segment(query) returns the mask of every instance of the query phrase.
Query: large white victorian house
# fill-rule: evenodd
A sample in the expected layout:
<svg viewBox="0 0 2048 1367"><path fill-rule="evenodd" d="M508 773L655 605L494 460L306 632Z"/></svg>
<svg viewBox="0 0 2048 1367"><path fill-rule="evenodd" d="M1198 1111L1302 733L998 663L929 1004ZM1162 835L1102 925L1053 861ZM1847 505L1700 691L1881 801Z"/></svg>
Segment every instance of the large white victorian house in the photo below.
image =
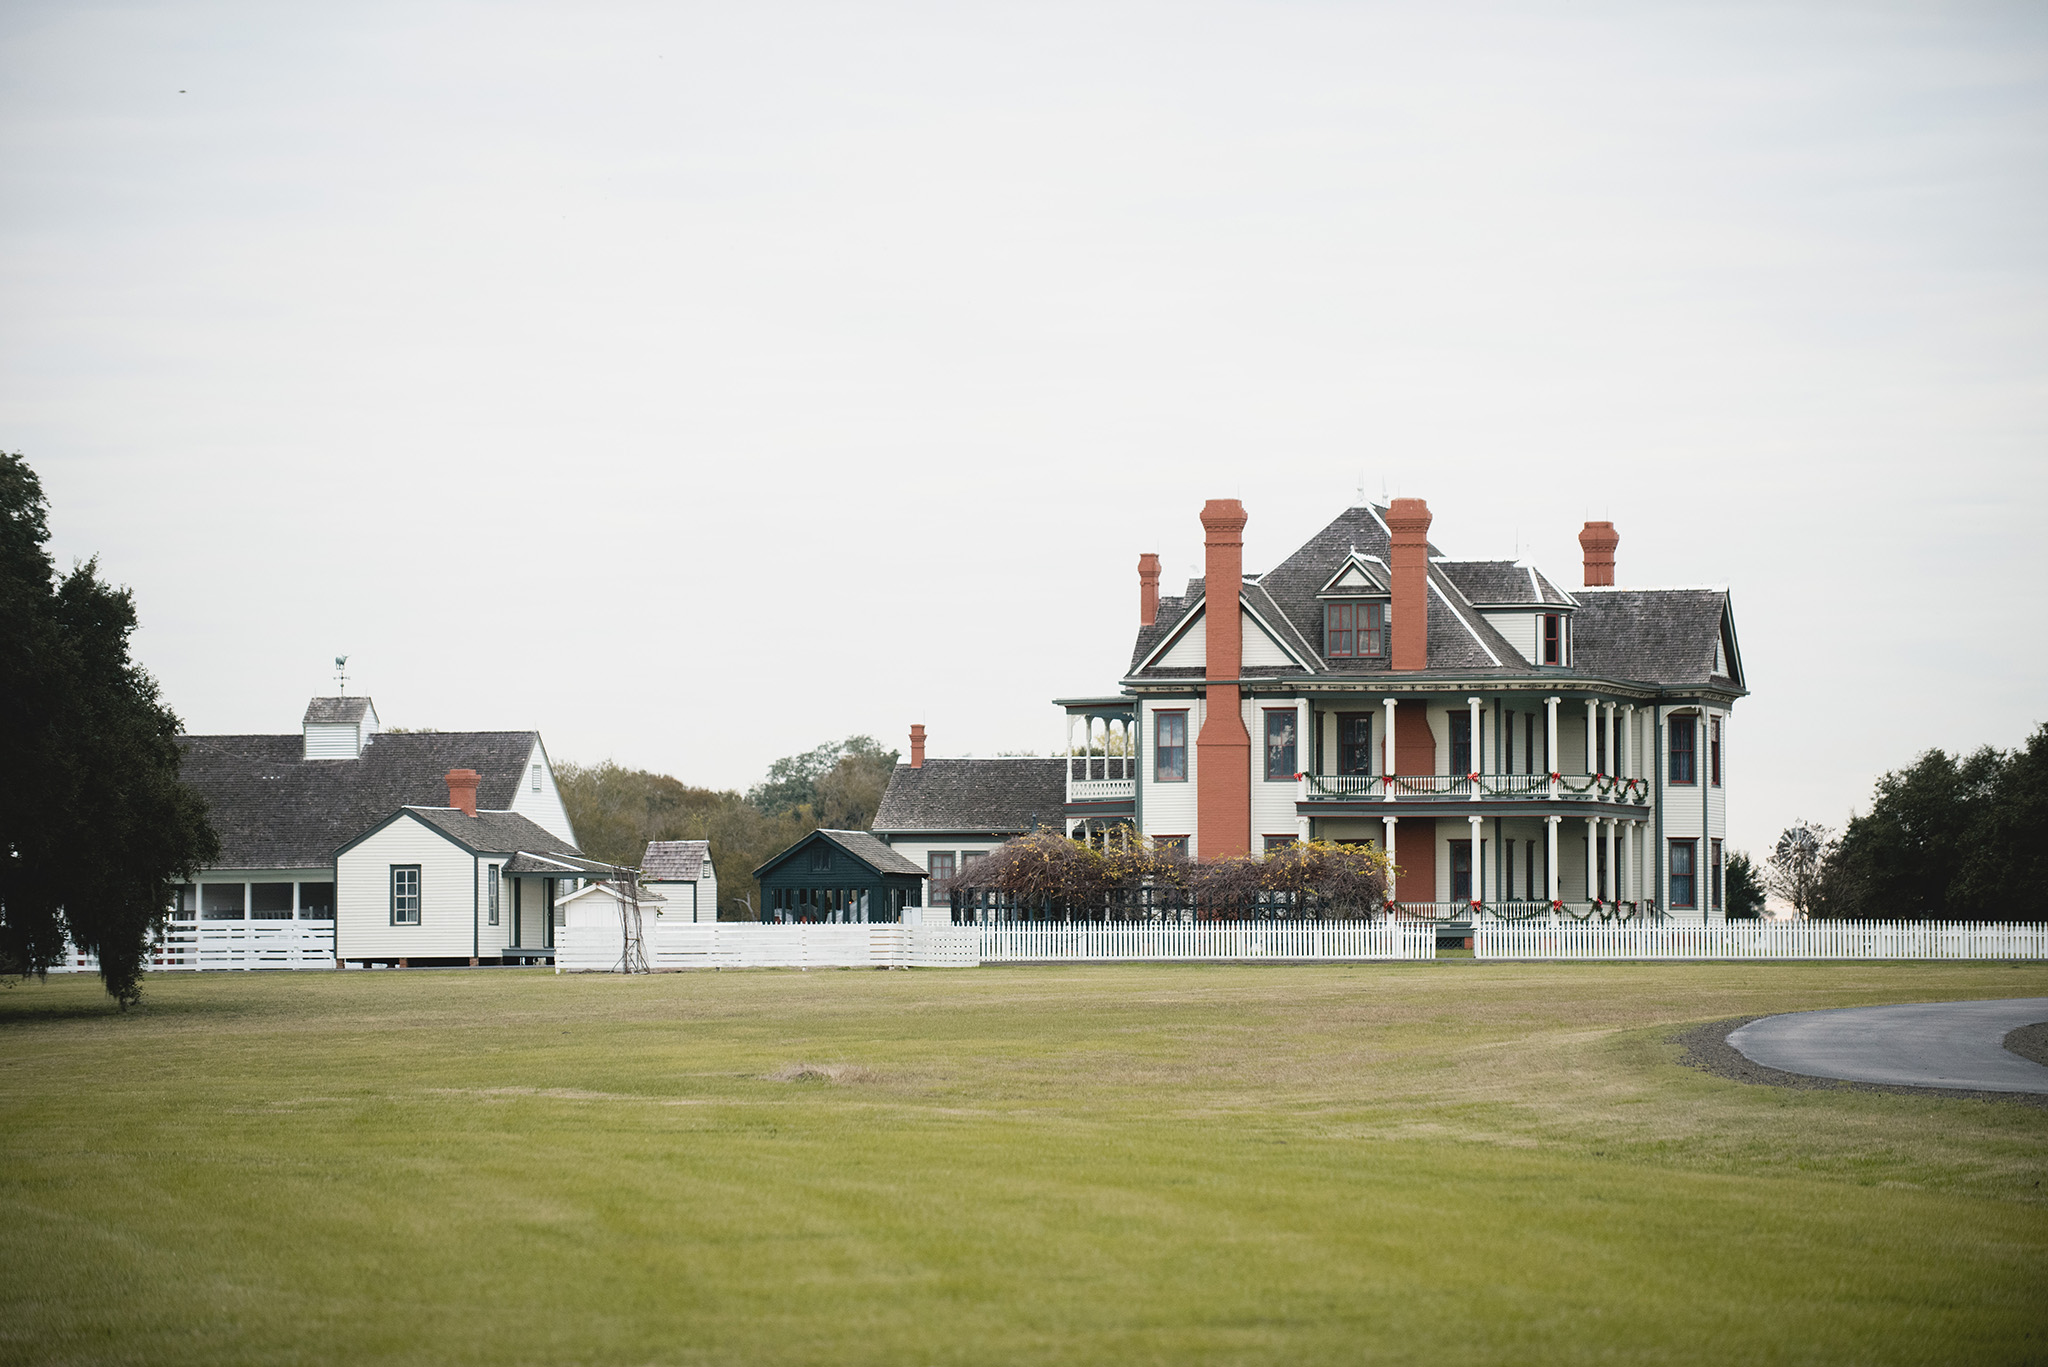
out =
<svg viewBox="0 0 2048 1367"><path fill-rule="evenodd" d="M1354 506L1269 572L1242 572L1243 506L1219 499L1204 507L1205 573L1178 597L1159 596L1157 556L1139 560L1139 627L1130 664L1114 696L1064 700L1069 729L1065 821L1073 834L1130 824L1156 843L1183 843L1194 857L1227 856L1306 838L1379 844L1399 866L1395 895L1407 912L1461 921L1473 913L1527 915L1560 903L1570 912L1720 919L1729 709L1747 692L1726 589L1614 587L1615 533L1610 523L1585 524L1583 586L1567 591L1532 566L1511 560L1452 561L1428 541L1431 516L1421 499L1394 499L1389 507Z"/></svg>

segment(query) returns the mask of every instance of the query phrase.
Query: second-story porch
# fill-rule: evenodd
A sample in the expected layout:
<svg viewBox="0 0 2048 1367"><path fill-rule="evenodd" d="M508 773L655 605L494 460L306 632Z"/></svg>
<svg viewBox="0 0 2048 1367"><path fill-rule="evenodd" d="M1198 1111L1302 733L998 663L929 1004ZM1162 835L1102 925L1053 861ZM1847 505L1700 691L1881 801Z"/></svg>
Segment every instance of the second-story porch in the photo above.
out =
<svg viewBox="0 0 2048 1367"><path fill-rule="evenodd" d="M1134 700L1128 697L1065 700L1065 733L1058 753L1065 758L1067 815L1072 819L1130 816L1135 810L1139 745Z"/></svg>
<svg viewBox="0 0 2048 1367"><path fill-rule="evenodd" d="M1494 811L1504 804L1533 812L1532 803L1561 804L1550 810L1625 815L1650 807L1653 790L1647 711L1624 699L1522 690L1511 692L1299 697L1285 710L1265 706L1271 731L1273 713L1292 710L1299 733L1312 741L1299 752L1296 799L1302 816L1320 816L1385 804L1453 811L1447 804L1475 804Z"/></svg>

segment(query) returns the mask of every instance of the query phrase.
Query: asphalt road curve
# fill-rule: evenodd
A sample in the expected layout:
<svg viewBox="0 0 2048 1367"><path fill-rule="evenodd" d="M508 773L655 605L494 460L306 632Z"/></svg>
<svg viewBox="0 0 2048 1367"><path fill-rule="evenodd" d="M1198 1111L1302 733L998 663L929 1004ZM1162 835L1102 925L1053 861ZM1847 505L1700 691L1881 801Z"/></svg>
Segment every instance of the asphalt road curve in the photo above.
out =
<svg viewBox="0 0 2048 1367"><path fill-rule="evenodd" d="M2011 1030L2048 1020L2048 997L1864 1007L1770 1016L1752 1022L1728 1034L1727 1043L1754 1063L1787 1072L1843 1080L1978 1091L2048 1093L2048 1068L2004 1049L2002 1039Z"/></svg>

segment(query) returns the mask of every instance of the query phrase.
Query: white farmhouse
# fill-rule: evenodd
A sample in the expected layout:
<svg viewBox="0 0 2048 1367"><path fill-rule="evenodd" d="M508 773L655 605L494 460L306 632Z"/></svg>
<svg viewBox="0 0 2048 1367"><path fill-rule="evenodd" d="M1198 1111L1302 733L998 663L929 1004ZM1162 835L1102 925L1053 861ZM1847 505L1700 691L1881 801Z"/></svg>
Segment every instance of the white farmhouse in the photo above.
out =
<svg viewBox="0 0 2048 1367"><path fill-rule="evenodd" d="M181 777L203 796L222 845L221 857L176 893L167 952L233 939L231 962L268 961L253 947L288 940L296 947L291 962L468 962L552 957L557 887L614 871L580 856L542 738L535 732L397 732L383 728L369 697L313 698L297 734L182 736Z"/></svg>

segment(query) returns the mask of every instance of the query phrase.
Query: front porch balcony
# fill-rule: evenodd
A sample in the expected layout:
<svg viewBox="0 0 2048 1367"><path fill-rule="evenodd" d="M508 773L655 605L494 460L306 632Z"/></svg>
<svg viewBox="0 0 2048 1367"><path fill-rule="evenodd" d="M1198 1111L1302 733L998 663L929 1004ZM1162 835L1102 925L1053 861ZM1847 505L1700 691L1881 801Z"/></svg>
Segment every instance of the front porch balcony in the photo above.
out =
<svg viewBox="0 0 2048 1367"><path fill-rule="evenodd" d="M1601 774L1583 775L1501 774L1471 775L1359 775L1301 774L1299 781L1301 802L1337 802L1465 799L1477 801L1580 798L1640 807L1649 805L1650 781Z"/></svg>
<svg viewBox="0 0 2048 1367"><path fill-rule="evenodd" d="M1087 803L1111 801L1129 801L1135 798L1136 782L1135 778L1105 779L1075 779L1070 777L1067 786L1067 802L1072 803Z"/></svg>

